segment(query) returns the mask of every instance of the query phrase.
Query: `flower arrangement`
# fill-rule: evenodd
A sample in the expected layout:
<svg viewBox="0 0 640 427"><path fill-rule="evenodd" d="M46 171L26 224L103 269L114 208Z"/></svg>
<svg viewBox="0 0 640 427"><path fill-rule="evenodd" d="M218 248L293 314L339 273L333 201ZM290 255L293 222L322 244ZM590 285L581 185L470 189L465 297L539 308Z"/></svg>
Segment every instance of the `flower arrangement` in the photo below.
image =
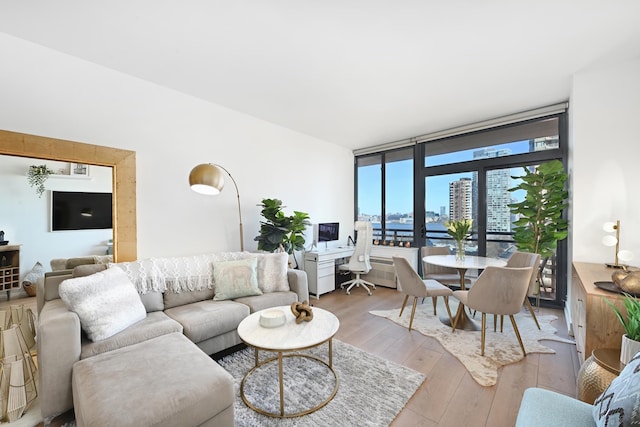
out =
<svg viewBox="0 0 640 427"><path fill-rule="evenodd" d="M460 220L446 221L445 225L447 228L447 232L452 238L458 242L466 239L471 236L472 219L464 219Z"/></svg>
<svg viewBox="0 0 640 427"><path fill-rule="evenodd" d="M445 225L447 228L447 232L456 242L456 260L464 260L465 254L464 242L467 238L471 236L472 220L470 219L463 219L459 220L446 221Z"/></svg>

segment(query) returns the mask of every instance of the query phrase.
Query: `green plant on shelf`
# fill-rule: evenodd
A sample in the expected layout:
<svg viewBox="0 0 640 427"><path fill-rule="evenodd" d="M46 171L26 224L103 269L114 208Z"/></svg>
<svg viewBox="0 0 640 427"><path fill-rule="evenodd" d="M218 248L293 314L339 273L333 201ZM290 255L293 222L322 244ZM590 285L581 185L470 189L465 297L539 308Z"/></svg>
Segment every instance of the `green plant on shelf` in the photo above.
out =
<svg viewBox="0 0 640 427"><path fill-rule="evenodd" d="M45 191L45 183L49 176L55 172L50 169L45 165L30 165L27 175L28 182L31 187L36 187L36 192L40 198Z"/></svg>

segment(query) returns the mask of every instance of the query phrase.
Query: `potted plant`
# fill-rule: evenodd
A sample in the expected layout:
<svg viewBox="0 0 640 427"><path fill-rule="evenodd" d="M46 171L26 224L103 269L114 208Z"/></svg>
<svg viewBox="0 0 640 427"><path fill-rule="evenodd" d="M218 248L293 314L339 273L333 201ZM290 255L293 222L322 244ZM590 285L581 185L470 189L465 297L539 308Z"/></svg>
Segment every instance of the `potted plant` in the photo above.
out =
<svg viewBox="0 0 640 427"><path fill-rule="evenodd" d="M49 176L55 172L50 169L45 165L31 165L28 170L27 177L29 185L33 187L35 186L38 197L41 197L45 190L45 186L44 185Z"/></svg>
<svg viewBox="0 0 640 427"><path fill-rule="evenodd" d="M260 234L253 239L258 242L258 250L263 250L268 252L272 252L280 250L293 256L297 269L298 265L295 255L295 251L303 250L305 242L304 233L307 226L311 225L308 214L304 212L294 211L292 215L286 215L283 210L282 201L278 199L265 198L258 206L262 207L261 214L265 220L260 222Z"/></svg>
<svg viewBox="0 0 640 427"><path fill-rule="evenodd" d="M625 332L622 338L620 361L626 365L634 355L640 351L640 300L624 292L623 302L627 313L626 320L618 308L605 297L605 301L611 306L614 311L616 316L621 323Z"/></svg>
<svg viewBox="0 0 640 427"><path fill-rule="evenodd" d="M513 179L521 179L520 184L507 190L511 192L522 190L526 193L523 201L509 205L512 214L519 218L514 222L513 237L519 250L527 252L540 254L542 259L551 257L555 253L557 242L567 237L568 221L562 217L563 211L568 205L566 201L568 194L565 185L567 177L561 162L556 159L539 165L532 171L524 167L524 176L518 177L512 176Z"/></svg>

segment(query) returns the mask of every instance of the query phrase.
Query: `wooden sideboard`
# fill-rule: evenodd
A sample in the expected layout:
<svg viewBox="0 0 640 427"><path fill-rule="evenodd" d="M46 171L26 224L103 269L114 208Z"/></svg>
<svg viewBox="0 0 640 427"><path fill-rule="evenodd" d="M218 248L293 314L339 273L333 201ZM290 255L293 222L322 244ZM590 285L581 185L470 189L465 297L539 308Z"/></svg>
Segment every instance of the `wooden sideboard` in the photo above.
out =
<svg viewBox="0 0 640 427"><path fill-rule="evenodd" d="M594 349L603 348L619 349L621 345L621 338L624 333L623 328L612 309L606 302L605 298L610 301L624 313L623 295L603 290L593 284L597 281L611 281L611 276L614 270L606 267L602 264L574 262L573 266L571 286L571 308L572 326L577 348L578 355L581 363L590 357Z"/></svg>

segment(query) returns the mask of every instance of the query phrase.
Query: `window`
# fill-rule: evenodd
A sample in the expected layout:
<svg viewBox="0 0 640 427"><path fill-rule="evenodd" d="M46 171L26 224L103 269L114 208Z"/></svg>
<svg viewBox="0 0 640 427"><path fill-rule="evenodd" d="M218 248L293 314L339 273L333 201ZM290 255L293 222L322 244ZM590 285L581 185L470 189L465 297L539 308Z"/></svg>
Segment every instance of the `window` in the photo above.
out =
<svg viewBox="0 0 640 427"><path fill-rule="evenodd" d="M453 253L453 241L447 233L445 223L450 219L472 218L473 222L472 237L465 250L470 255L508 258L516 248L512 236L512 224L514 220L508 205L521 199L525 195L507 191L517 185L517 177L523 173L523 166L532 167L549 160L566 158L566 114L563 110L527 120L438 139L413 138L413 146L356 157L357 201L357 218L362 219L372 218L378 244L410 245L416 247L427 245L448 246ZM542 273L547 275L540 298L549 300L554 305L560 305L566 294L566 244L563 240L558 246L556 257L548 261Z"/></svg>

